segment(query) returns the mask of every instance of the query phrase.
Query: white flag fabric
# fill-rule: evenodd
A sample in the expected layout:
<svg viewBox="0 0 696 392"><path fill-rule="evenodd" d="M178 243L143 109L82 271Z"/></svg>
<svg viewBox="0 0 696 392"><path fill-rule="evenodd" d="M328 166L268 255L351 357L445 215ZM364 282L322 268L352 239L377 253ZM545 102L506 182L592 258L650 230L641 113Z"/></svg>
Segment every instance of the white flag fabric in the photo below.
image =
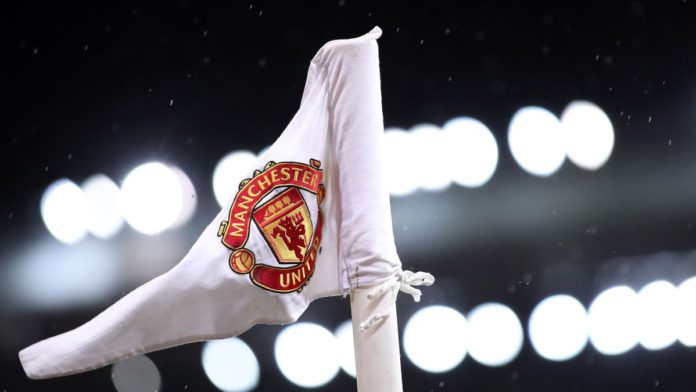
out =
<svg viewBox="0 0 696 392"><path fill-rule="evenodd" d="M296 321L312 300L322 297L347 294L353 289L383 284L401 273L401 264L394 245L388 192L383 179L381 157L383 128L377 39L382 31L377 27L365 35L354 39L330 41L321 48L311 62L299 110L275 143L263 154L246 179L229 179L239 184L238 190L203 232L187 254L173 269L136 289L80 327L30 346L18 354L28 378L41 379L83 372L104 366L124 358L191 342L236 336L258 323L281 324Z"/></svg>

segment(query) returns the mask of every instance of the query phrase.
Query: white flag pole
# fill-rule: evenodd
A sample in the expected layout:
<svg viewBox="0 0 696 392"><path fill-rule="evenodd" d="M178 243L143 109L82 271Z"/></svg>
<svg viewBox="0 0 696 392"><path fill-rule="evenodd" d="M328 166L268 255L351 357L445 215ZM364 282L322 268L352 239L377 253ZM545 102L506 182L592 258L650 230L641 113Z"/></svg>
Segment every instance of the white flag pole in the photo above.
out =
<svg viewBox="0 0 696 392"><path fill-rule="evenodd" d="M373 288L360 288L353 291L350 295L358 392L399 392L403 390L402 381L398 330L397 326L396 303L394 296L389 293L368 299L368 294ZM370 319L375 315L387 316L382 317L366 330L361 330L361 324Z"/></svg>

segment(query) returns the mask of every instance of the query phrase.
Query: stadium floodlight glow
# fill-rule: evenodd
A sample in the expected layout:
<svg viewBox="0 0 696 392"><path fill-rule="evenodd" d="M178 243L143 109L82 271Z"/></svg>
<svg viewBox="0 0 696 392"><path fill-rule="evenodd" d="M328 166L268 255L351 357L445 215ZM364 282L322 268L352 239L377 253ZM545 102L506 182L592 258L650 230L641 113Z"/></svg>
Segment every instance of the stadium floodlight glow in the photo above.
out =
<svg viewBox="0 0 696 392"><path fill-rule="evenodd" d="M420 309L409 319L405 327L403 337L403 346L407 357L418 367L428 372L435 373L446 372L453 369L460 364L465 357L467 352L468 335L466 318L458 311L450 307L439 305L435 305Z"/></svg>
<svg viewBox="0 0 696 392"><path fill-rule="evenodd" d="M534 309L531 314L528 327L529 336L532 345L539 355L546 359L554 361L564 361L576 357L585 347L588 340L588 315L583 305L574 297L567 295L555 295L542 300Z"/></svg>
<svg viewBox="0 0 696 392"><path fill-rule="evenodd" d="M183 191L177 175L167 166L158 162L150 162L137 167L130 172L125 179L121 188L125 219L135 230L145 234L157 234L171 227L176 221L180 214L183 202Z"/></svg>
<svg viewBox="0 0 696 392"><path fill-rule="evenodd" d="M87 198L82 189L70 180L63 178L52 183L43 193L40 205L40 210L43 221L50 233L58 240L66 244L74 244L80 241L87 234L87 230L90 219Z"/></svg>
<svg viewBox="0 0 696 392"><path fill-rule="evenodd" d="M122 264L117 255L105 242L92 239L84 241L78 247L67 247L54 241L39 240L24 248L10 260L0 277L0 283L13 303L22 308L54 311L93 306L112 297L121 288Z"/></svg>
<svg viewBox="0 0 696 392"><path fill-rule="evenodd" d="M214 170L213 177L213 189L216 200L221 207L230 202L232 198L238 191L240 182L246 178L251 177L258 157L253 153L249 151L242 150L233 152L225 156L219 161Z"/></svg>
<svg viewBox="0 0 696 392"><path fill-rule="evenodd" d="M545 177L552 175L561 167L565 159L566 151L564 136L559 119L552 112L540 107L530 106L519 109L514 115L510 123L508 131L508 141L511 152L517 163L526 171L536 176Z"/></svg>
<svg viewBox="0 0 696 392"><path fill-rule="evenodd" d="M638 342L638 297L634 290L626 286L617 286L608 289L599 294L591 304L588 311L590 337L590 341L597 351L606 355L616 355L624 353L632 349Z"/></svg>
<svg viewBox="0 0 696 392"><path fill-rule="evenodd" d="M482 364L493 367L506 365L516 358L522 347L524 338L521 324L515 313L507 306L497 303L486 303L478 306L469 313L468 318L469 353L473 359Z"/></svg>
<svg viewBox="0 0 696 392"><path fill-rule="evenodd" d="M414 150L411 134L397 128L389 128L385 130L384 139L384 173L389 193L393 196L405 196L417 191L419 184L419 176L414 174L418 169L418 161L411 155Z"/></svg>
<svg viewBox="0 0 696 392"><path fill-rule="evenodd" d="M172 226L172 228L177 228L186 224L192 217L195 211L197 204L197 196L195 188L191 180L186 173L177 167L173 166L169 166L176 176L182 190L182 205L178 216Z"/></svg>
<svg viewBox="0 0 696 392"><path fill-rule="evenodd" d="M678 339L684 346L691 347L696 347L696 277L693 277L681 283L678 287L678 304L679 308L678 327Z"/></svg>
<svg viewBox="0 0 696 392"><path fill-rule="evenodd" d="M260 368L258 360L251 348L243 341L239 338L233 337L227 339L208 341L203 347L201 359L204 371L209 380L220 390L226 392L243 392L253 390L258 384L260 376Z"/></svg>
<svg viewBox="0 0 696 392"><path fill-rule="evenodd" d="M335 377L339 370L339 353L338 342L332 333L325 328L316 324L307 322L300 322L284 328L276 338L274 350L276 362L281 372L288 380L301 387L314 388L325 385Z"/></svg>
<svg viewBox="0 0 696 392"><path fill-rule="evenodd" d="M145 354L119 361L112 366L112 371L111 376L114 387L119 392L157 391L159 391L161 386L161 378L160 373L156 365Z"/></svg>
<svg viewBox="0 0 696 392"><path fill-rule="evenodd" d="M593 103L585 101L572 101L565 109L561 117L561 121L568 158L579 167L589 170L596 170L605 164L611 155L614 144L614 131L610 119L602 109Z"/></svg>
<svg viewBox="0 0 696 392"><path fill-rule="evenodd" d="M446 142L443 131L437 126L430 124L419 124L410 129L411 145L413 149L410 153L407 151L400 151L416 164L412 167L414 171L409 175L414 175L417 179L418 186L427 191L441 191L447 188L452 182L449 170L444 167L443 156L445 152Z"/></svg>
<svg viewBox="0 0 696 392"><path fill-rule="evenodd" d="M90 211L88 228L89 232L98 237L104 239L110 238L117 234L124 224L123 211L121 203L121 196L119 187L109 178L101 173L88 178L82 185L82 189L87 199L87 205Z"/></svg>
<svg viewBox="0 0 696 392"><path fill-rule="evenodd" d="M451 180L461 186L473 188L482 186L491 178L496 169L499 156L498 145L491 131L482 123L474 118L466 117L457 117L447 122L443 127L445 146L442 154L446 165L438 169L448 171Z"/></svg>
<svg viewBox="0 0 696 392"><path fill-rule="evenodd" d="M339 360L341 368L349 375L354 378L356 377L356 368L354 348L352 324L351 320L346 320L335 330L334 334L337 340L339 349Z"/></svg>
<svg viewBox="0 0 696 392"><path fill-rule="evenodd" d="M678 313L679 309L677 299L677 287L666 281L662 280L650 283L643 287L638 293L639 322L637 326L639 343L645 348L649 350L658 350L666 348L676 342L678 337Z"/></svg>

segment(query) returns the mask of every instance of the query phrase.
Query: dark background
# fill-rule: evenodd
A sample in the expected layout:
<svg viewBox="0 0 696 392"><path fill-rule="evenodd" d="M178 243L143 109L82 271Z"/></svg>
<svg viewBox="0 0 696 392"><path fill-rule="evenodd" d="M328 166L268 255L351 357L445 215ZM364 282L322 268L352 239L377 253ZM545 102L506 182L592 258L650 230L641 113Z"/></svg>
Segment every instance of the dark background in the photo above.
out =
<svg viewBox="0 0 696 392"><path fill-rule="evenodd" d="M324 41L361 35L377 24L385 31L379 40L385 125L407 128L424 121L440 125L452 117L466 115L478 118L494 132L501 153L497 171L489 183L478 189L451 188L444 193L423 193L392 200L395 234L405 267L430 271L439 278L437 287L425 292L424 303L442 303L467 311L480 302L499 301L512 307L525 325L533 306L549 294L570 293L587 305L602 289L621 282L636 288L656 278L677 282L695 274L696 263L689 252L696 244L696 129L694 106L696 95L696 3L690 0L589 2L585 1L545 2L506 1L359 2L349 0L322 2L127 3L1 2L0 15L2 53L0 143L2 190L0 209L0 265L11 263L14 254L42 238L51 240L38 212L41 194L50 183L63 176L79 182L99 171L119 182L138 163L154 160L175 163L191 177L198 193L198 209L192 222L173 234L190 245L217 209L211 186L212 171L219 159L234 149L258 150L274 141L298 107L309 61ZM439 375L425 373L402 358L406 391L452 390L489 391L696 391L696 352L678 344L654 353L638 348L617 357L600 356L590 345L574 360L554 364L537 356L527 341L517 360L501 368L487 368L468 358L453 371ZM539 179L524 172L513 160L506 143L507 126L514 112L522 106L539 105L559 114L570 100L589 100L602 107L613 123L616 140L611 160L597 172L584 171L567 162L554 176ZM72 308L28 310L0 300L0 391L113 391L109 368L49 381L27 381L15 354L20 348L83 323L138 283L130 282L97 303ZM200 365L200 343L150 354L162 374L162 390L214 391ZM260 359L262 376L258 390L297 390L276 370L271 348L279 327L258 326L243 336ZM350 315L347 300L331 298L314 303L302 318L333 328ZM354 391L356 382L342 372L323 389ZM398 302L402 325L418 307L404 297ZM141 235L126 227L113 241L117 244Z"/></svg>

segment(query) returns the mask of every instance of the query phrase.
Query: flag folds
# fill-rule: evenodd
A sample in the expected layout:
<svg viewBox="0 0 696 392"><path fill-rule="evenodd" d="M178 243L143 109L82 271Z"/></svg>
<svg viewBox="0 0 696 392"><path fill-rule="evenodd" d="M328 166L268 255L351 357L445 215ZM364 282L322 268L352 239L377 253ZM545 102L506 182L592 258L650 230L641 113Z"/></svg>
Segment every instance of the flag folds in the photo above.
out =
<svg viewBox="0 0 696 392"><path fill-rule="evenodd" d="M244 179L228 179L239 184L238 190L202 233L190 250L174 268L131 292L84 325L26 348L18 354L29 378L42 379L82 372L101 367L127 357L192 342L238 335L258 323L281 324L296 321L313 299L349 293L353 289L383 284L401 273L401 264L394 245L388 192L383 178L381 158L383 128L377 38L382 34L379 27L356 39L330 41L319 50L311 62L299 110L275 143L262 156Z"/></svg>

